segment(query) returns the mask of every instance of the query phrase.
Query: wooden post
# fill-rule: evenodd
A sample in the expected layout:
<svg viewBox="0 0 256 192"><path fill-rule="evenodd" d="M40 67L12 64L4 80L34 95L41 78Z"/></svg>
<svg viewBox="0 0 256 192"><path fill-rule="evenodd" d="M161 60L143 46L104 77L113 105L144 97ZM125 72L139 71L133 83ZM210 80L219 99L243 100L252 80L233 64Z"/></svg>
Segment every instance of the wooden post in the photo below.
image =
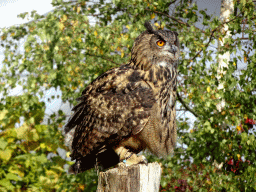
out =
<svg viewBox="0 0 256 192"><path fill-rule="evenodd" d="M146 165L144 164L140 164L127 167L119 166L121 167L111 169L105 172L100 172L98 182L97 192L157 192L159 191L161 175L161 168L160 164L156 163L150 163Z"/></svg>

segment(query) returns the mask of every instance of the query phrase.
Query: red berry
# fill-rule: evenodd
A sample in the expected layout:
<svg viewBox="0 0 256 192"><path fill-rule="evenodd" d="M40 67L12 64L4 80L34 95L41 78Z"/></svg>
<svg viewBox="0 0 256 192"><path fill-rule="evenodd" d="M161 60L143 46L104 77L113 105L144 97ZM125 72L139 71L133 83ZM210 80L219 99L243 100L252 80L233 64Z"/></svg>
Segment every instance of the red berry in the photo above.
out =
<svg viewBox="0 0 256 192"><path fill-rule="evenodd" d="M234 164L233 159L230 159L228 162L229 165L233 165Z"/></svg>
<svg viewBox="0 0 256 192"><path fill-rule="evenodd" d="M247 118L245 122L245 124L249 124L253 125L256 124L256 121L252 119Z"/></svg>

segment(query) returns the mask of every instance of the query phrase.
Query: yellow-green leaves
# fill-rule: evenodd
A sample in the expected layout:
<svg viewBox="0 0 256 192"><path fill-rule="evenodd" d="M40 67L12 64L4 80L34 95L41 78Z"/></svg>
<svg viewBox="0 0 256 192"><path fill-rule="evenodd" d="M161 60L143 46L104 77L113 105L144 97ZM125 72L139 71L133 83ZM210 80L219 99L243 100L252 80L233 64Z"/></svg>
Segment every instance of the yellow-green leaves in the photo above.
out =
<svg viewBox="0 0 256 192"><path fill-rule="evenodd" d="M13 150L6 148L8 149L0 150L0 159L4 160L2 161L7 161L11 158Z"/></svg>
<svg viewBox="0 0 256 192"><path fill-rule="evenodd" d="M39 136L36 130L37 129L34 129L29 126L28 126L25 122L22 126L16 129L17 135L17 139L25 139L27 141L37 141L39 140Z"/></svg>
<svg viewBox="0 0 256 192"><path fill-rule="evenodd" d="M60 30L62 31L65 27L63 23L61 22L60 21L58 25Z"/></svg>

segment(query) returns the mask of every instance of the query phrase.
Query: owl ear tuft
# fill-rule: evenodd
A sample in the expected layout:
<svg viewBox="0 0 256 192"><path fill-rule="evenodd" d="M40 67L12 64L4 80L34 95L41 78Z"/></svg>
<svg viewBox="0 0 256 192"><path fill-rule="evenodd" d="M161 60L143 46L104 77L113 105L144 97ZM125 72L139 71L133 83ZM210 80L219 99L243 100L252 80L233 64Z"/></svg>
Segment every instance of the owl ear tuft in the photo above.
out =
<svg viewBox="0 0 256 192"><path fill-rule="evenodd" d="M175 31L172 32L177 36L180 35Z"/></svg>
<svg viewBox="0 0 256 192"><path fill-rule="evenodd" d="M150 21L146 21L144 25L148 32L150 33L154 33L155 32L153 28L149 22Z"/></svg>
<svg viewBox="0 0 256 192"><path fill-rule="evenodd" d="M160 36L159 33L153 29L153 28L150 23L151 22L146 21L144 25L149 33L152 34L154 34L160 38L161 38L161 34Z"/></svg>

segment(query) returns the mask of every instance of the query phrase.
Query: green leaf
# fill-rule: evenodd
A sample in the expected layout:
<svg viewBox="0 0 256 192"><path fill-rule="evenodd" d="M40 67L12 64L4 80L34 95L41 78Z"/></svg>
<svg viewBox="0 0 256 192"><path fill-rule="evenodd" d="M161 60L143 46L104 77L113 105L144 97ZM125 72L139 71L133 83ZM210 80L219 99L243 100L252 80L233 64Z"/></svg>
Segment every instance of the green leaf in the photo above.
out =
<svg viewBox="0 0 256 192"><path fill-rule="evenodd" d="M41 163L46 163L47 162L47 158L44 154L40 154L42 155L36 157L36 160Z"/></svg>
<svg viewBox="0 0 256 192"><path fill-rule="evenodd" d="M0 138L0 147L3 151L5 149L8 144L9 143L2 138Z"/></svg>
<svg viewBox="0 0 256 192"><path fill-rule="evenodd" d="M18 181L23 180L15 174L12 173L8 173L6 176L7 179L10 180Z"/></svg>
<svg viewBox="0 0 256 192"><path fill-rule="evenodd" d="M8 190L13 190L15 188L8 179L1 179L0 182L0 186L2 186L6 188Z"/></svg>
<svg viewBox="0 0 256 192"><path fill-rule="evenodd" d="M2 150L0 150L0 159L1 159L5 161L7 161L11 158L13 150L12 152L12 150L7 148L8 149Z"/></svg>

